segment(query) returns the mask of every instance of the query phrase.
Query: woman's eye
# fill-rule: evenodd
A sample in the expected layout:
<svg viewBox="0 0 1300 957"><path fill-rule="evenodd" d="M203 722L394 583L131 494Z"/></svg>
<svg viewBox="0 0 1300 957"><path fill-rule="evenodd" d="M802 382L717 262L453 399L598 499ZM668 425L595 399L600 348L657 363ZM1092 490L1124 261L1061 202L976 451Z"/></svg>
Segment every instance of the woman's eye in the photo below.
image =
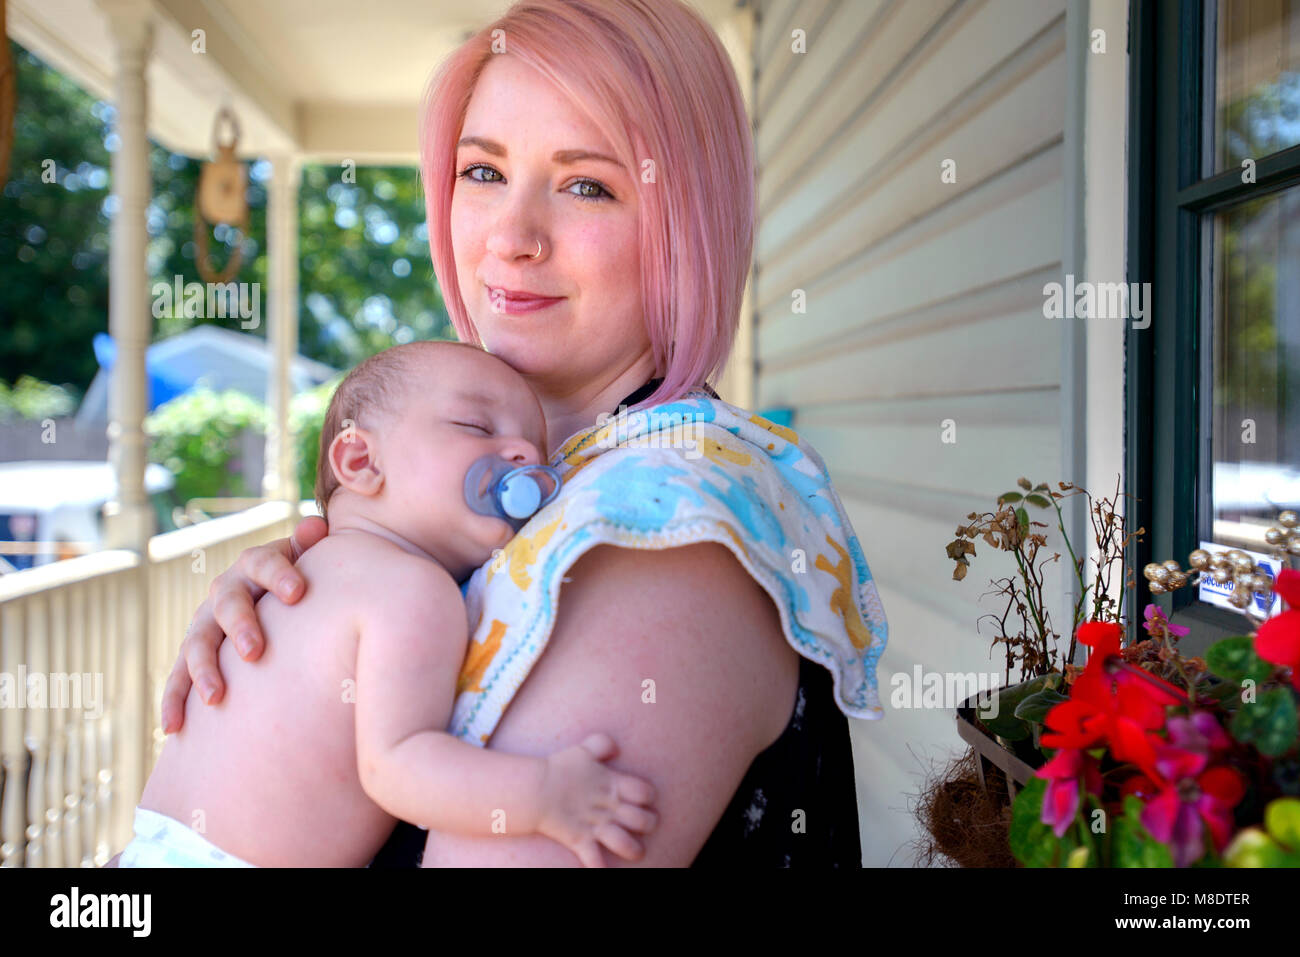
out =
<svg viewBox="0 0 1300 957"><path fill-rule="evenodd" d="M581 179L573 183L566 191L580 200L601 202L614 197L603 184L591 179ZM503 178L490 179L485 176L489 173L497 177L501 177L501 173L493 168L484 164L472 164L457 174L457 178L480 184L502 182ZM478 170L484 171L484 177L471 175Z"/></svg>
<svg viewBox="0 0 1300 957"><path fill-rule="evenodd" d="M573 193L578 199L593 201L601 201L612 198L612 195L599 183L593 180L588 180L584 179L574 183L570 188L577 187L589 187L597 192L587 193Z"/></svg>
<svg viewBox="0 0 1300 957"><path fill-rule="evenodd" d="M477 170L483 170L500 176L499 172L492 168L483 164L472 164L457 174L457 178L466 179L472 182L480 183L491 182L495 182L495 180L488 180L470 175Z"/></svg>

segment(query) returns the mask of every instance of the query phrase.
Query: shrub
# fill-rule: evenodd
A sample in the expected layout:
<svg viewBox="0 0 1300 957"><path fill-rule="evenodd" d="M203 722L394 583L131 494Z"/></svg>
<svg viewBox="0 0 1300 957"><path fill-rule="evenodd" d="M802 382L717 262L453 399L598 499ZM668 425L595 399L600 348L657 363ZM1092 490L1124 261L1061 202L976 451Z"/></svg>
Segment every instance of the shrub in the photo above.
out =
<svg viewBox="0 0 1300 957"><path fill-rule="evenodd" d="M24 374L11 386L0 378L0 421L16 419L38 420L68 416L77 408L78 398L70 388L43 381Z"/></svg>
<svg viewBox="0 0 1300 957"><path fill-rule="evenodd" d="M234 389L219 393L200 387L165 403L145 419L144 427L151 440L150 459L166 466L175 476L175 495L182 502L199 497L260 495L260 489L249 489L243 475L231 466L240 456L243 433L250 428L264 435L268 418L264 404Z"/></svg>

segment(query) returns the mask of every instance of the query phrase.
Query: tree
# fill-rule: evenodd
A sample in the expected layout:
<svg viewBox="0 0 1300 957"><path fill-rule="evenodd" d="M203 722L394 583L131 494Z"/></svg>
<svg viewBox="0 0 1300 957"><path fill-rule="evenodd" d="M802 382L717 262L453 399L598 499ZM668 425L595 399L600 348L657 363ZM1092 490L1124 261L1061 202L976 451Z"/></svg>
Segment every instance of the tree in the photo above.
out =
<svg viewBox="0 0 1300 957"><path fill-rule="evenodd" d="M116 147L113 106L97 100L18 45L10 43L18 73L18 102L11 178L0 197L0 379L14 380L25 374L84 391L97 369L91 346L94 333L107 330L111 154ZM305 166L300 189L299 352L342 369L394 344L418 339L454 337L430 265L422 189L415 168ZM154 145L150 152L153 198L147 214L149 284L202 281L195 264L194 203L201 162ZM258 283L265 317L267 262L265 249L266 189L271 164L256 160L249 167L249 236L218 225L209 244L218 269L239 241L245 243L239 282ZM242 331L239 318L188 317L174 305L154 323L154 338L165 338L203 322L263 336L267 326Z"/></svg>

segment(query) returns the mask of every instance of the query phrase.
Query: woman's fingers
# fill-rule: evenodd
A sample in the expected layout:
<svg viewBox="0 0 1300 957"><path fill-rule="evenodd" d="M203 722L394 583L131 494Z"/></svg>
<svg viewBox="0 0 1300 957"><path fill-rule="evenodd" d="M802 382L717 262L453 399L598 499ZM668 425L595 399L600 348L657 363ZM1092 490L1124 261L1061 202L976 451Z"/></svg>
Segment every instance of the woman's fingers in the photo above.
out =
<svg viewBox="0 0 1300 957"><path fill-rule="evenodd" d="M305 584L301 574L294 566L293 539L279 539L267 544L246 549L240 555L233 569L218 577L218 581L233 573L247 578L247 583L240 583L239 587L247 592L249 583L256 587L257 591L252 600L260 598L262 593L272 590L283 602L292 603L301 597Z"/></svg>
<svg viewBox="0 0 1300 957"><path fill-rule="evenodd" d="M255 611L255 601L271 589L286 603L294 603L305 593L306 583L293 564L300 555L324 537L327 527L321 519L313 517L299 523L292 537L244 550L234 566L216 577L211 584L208 598L198 608L163 692L162 725L165 733L174 733L183 725L185 703L191 687L196 685L202 699L210 705L219 702L225 692L218 664L218 649L225 636L230 635L240 656L246 660L256 660L264 650L264 639Z"/></svg>
<svg viewBox="0 0 1300 957"><path fill-rule="evenodd" d="M328 526L324 519L318 516L309 516L298 523L291 538L292 559L296 562L304 552L324 538L328 531Z"/></svg>
<svg viewBox="0 0 1300 957"><path fill-rule="evenodd" d="M162 728L165 734L170 734L179 730L183 724L185 702L192 684L186 657L184 652L178 656L165 685L162 698L161 716Z"/></svg>
<svg viewBox="0 0 1300 957"><path fill-rule="evenodd" d="M210 602L216 625L223 635L231 636L241 657L250 661L258 659L264 649L264 639L255 611L255 601L270 589L284 602L293 603L305 592L305 582L291 562L292 539L281 539L266 545L247 549L241 553L234 566L214 579L210 588Z"/></svg>
<svg viewBox="0 0 1300 957"><path fill-rule="evenodd" d="M264 647L262 634L255 612L255 596L250 593L248 584L243 578L237 577L227 582L215 580L209 600L215 622L214 627L221 636L230 635L234 641L236 650L243 659L252 661L260 657ZM214 644L219 644L222 638L218 637Z"/></svg>
<svg viewBox="0 0 1300 957"><path fill-rule="evenodd" d="M201 698L208 704L217 704L223 696L224 686L218 665L217 650L224 636L215 624L210 624L206 615L200 614L196 619L182 647L182 652L191 679L198 689Z"/></svg>

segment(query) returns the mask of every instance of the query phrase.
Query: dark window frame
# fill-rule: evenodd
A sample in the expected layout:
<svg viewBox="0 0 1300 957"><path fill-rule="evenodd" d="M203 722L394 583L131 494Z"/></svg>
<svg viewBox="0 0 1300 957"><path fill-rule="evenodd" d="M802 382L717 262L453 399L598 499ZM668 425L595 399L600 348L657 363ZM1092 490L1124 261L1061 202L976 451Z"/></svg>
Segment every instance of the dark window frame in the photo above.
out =
<svg viewBox="0 0 1300 957"><path fill-rule="evenodd" d="M1204 356L1200 346L1208 334L1201 222L1204 215L1248 198L1256 198L1300 182L1300 145L1256 160L1256 183L1243 184L1239 168L1203 177L1207 16L1216 8L1212 0L1132 0L1129 12L1129 64L1127 280L1151 283L1150 324L1145 330L1125 330L1125 483L1129 528L1145 527L1144 541L1132 543L1125 555L1126 568L1133 570L1136 588L1126 599L1128 641L1143 639L1143 610L1153 599L1175 621L1192 629L1184 648L1196 655L1217 638L1244 632L1242 616L1197 601L1194 586L1153 597L1140 570L1150 561L1174 558L1186 566L1187 554L1199 545L1199 527L1210 510L1208 478L1197 450L1209 447L1210 435L1201 413Z"/></svg>

